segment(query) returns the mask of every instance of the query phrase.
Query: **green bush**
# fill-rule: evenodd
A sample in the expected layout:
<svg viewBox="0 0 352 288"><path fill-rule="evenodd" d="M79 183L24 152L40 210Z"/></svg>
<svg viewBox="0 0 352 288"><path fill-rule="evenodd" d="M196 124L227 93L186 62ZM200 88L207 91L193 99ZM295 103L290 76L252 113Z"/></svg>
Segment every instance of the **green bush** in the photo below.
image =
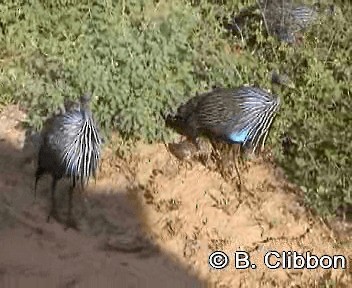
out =
<svg viewBox="0 0 352 288"><path fill-rule="evenodd" d="M282 89L275 91L281 95L282 107L273 128L270 139L277 159L296 183L305 190L308 203L324 214L334 212L344 203L351 204L351 176L352 134L349 128L351 117L351 53L352 29L347 22L352 15L351 6L343 5L341 15L315 26L307 33L304 45L294 48L280 43L274 38L266 36L262 22L253 22L247 30L243 40L228 33L223 27L220 18L256 1L189 1L184 0L166 1L139 0L123 1L60 1L36 0L28 1L12 0L0 5L0 93L0 105L15 101L20 103L28 109L28 125L40 129L46 116L62 104L64 97L76 98L85 91L92 91L96 98L92 109L104 131L118 130L125 138L152 141L170 139L171 131L165 128L162 115L199 91L209 90L213 85L232 86L247 84L255 84L271 89L269 70L275 69L284 70L296 84L296 89ZM280 142L285 131L293 142L288 154L283 155Z"/></svg>

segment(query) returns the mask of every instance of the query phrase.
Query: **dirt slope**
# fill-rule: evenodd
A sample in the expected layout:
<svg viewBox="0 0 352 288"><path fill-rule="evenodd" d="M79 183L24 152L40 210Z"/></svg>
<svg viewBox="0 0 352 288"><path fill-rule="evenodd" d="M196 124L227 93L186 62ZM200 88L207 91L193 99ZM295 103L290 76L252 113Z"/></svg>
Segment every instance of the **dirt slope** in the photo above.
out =
<svg viewBox="0 0 352 288"><path fill-rule="evenodd" d="M253 162L242 174L244 189L240 192L232 181L225 181L221 175L198 162L188 165L179 161L162 145L139 145L130 160L115 159L109 149L105 149L102 169L96 183L92 182L86 192L74 194L74 214L79 223L80 231L65 230L63 224L53 221L47 224L46 219L49 207L49 197L50 177L43 179L40 183L37 198L34 202L33 189L35 158L31 149L22 150L25 135L19 124L26 116L15 106L9 106L0 115L0 287L202 287L316 287L325 283L324 279L337 280L339 287L348 287L348 283L352 283L352 272L348 270L270 270L264 267L262 259L267 250L283 250L310 251L315 254L341 254L352 257L350 239L346 239L345 245L340 245L334 233L303 207L293 189L272 166L261 161ZM251 260L257 264L257 270L234 270L232 261L224 270L212 270L208 264L208 255L215 250L222 250L229 254L237 250L251 251ZM63 218L66 211L66 195L67 183L61 183L58 191L59 207Z"/></svg>

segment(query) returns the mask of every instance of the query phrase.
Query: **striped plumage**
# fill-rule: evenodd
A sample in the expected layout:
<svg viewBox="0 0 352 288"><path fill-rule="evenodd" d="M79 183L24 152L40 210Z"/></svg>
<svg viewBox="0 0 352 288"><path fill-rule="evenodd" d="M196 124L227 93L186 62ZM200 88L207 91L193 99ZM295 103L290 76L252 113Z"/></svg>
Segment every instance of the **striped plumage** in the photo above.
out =
<svg viewBox="0 0 352 288"><path fill-rule="evenodd" d="M199 136L204 135L231 143L237 143L247 147L250 146L254 153L257 149L259 144L264 145L270 126L279 107L280 102L278 97L267 92L260 88L248 86L244 86L237 88L217 88L210 92L195 96L186 103L180 106L175 115L169 115L166 119L166 124L189 138L195 145Z"/></svg>
<svg viewBox="0 0 352 288"><path fill-rule="evenodd" d="M258 3L265 23L269 34L275 35L281 40L289 43L293 43L297 40L295 34L303 30L313 23L318 17L318 12L316 7L310 7L305 5L301 5L294 3L297 1L289 0L259 0Z"/></svg>
<svg viewBox="0 0 352 288"><path fill-rule="evenodd" d="M300 7L293 8L290 12L295 21L294 21L297 26L297 29L303 29L307 27L311 24L317 19L318 15L316 9L310 7L304 6L298 6Z"/></svg>
<svg viewBox="0 0 352 288"><path fill-rule="evenodd" d="M62 161L63 165L66 169L65 174L70 177L74 181L80 181L81 186L84 187L87 183L91 175L95 178L100 156L100 152L101 140L90 111L85 107L78 110L73 110L69 113L65 113L62 117L61 128L69 134L68 137L73 141L67 141L65 148L62 152Z"/></svg>
<svg viewBox="0 0 352 288"><path fill-rule="evenodd" d="M263 20L268 34L276 37L281 41L286 42L290 44L294 44L299 42L300 37L297 37L312 24L318 22L324 18L324 16L333 16L340 12L339 8L333 4L329 5L322 5L318 2L312 5L307 5L301 0L257 0L256 4L243 8L234 16L230 22L225 21L225 27L231 30L235 33L239 33L242 38L245 32L249 32L248 30L252 24L260 19Z"/></svg>
<svg viewBox="0 0 352 288"><path fill-rule="evenodd" d="M92 114L89 108L90 97L86 95L81 97L80 104L76 106L66 107L66 111L49 119L46 123L41 135L42 139L38 157L38 163L35 180L35 191L39 178L44 174L49 174L53 177L52 184L52 210L48 219L56 213L55 200L54 196L57 182L64 177L68 177L72 180L69 195L69 214L68 223L70 225L72 193L78 182L83 189L88 182L91 176L95 177L101 156L101 150L102 140L93 118Z"/></svg>

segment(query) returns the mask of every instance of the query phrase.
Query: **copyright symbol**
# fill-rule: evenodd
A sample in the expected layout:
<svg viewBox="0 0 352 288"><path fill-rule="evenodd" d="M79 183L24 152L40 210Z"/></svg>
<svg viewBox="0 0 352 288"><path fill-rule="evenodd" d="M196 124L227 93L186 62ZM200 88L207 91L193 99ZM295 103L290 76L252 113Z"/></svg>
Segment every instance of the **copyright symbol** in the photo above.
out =
<svg viewBox="0 0 352 288"><path fill-rule="evenodd" d="M221 251L216 251L209 255L209 264L212 268L217 269L222 269L226 267L229 263L229 258L226 253L225 253Z"/></svg>

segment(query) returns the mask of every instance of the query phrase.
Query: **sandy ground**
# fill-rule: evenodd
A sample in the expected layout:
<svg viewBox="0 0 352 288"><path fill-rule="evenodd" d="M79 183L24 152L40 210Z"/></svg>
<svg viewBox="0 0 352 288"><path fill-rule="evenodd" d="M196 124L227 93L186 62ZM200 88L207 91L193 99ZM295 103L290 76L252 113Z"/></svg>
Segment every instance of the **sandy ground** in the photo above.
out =
<svg viewBox="0 0 352 288"><path fill-rule="evenodd" d="M334 225L345 232L338 235L320 219L309 212L302 204L302 198L293 186L286 181L280 171L267 161L253 160L241 170L242 186L240 191L232 179L220 174L210 158L206 161L180 161L163 145L139 145L133 155L124 160L115 157L109 148L105 148L101 171L96 182L92 181L86 191L74 193L74 215L79 224L79 231L65 229L64 225L53 220L48 223L50 176L40 180L37 198L33 199L34 175L36 164L33 148L22 149L25 136L20 124L26 116L15 106L8 106L0 115L0 287L352 287L352 270L351 265L345 270L292 270L284 269L270 270L263 265L263 255L270 250L310 251L319 256L325 254L333 255L341 254L352 259L352 242L346 227L340 223ZM233 254L237 249L250 252L252 262L256 263L258 269L238 270L234 268ZM221 250L230 255L230 264L222 270L213 270L208 263L208 256L214 250ZM57 195L63 220L67 207L67 183L61 181Z"/></svg>

